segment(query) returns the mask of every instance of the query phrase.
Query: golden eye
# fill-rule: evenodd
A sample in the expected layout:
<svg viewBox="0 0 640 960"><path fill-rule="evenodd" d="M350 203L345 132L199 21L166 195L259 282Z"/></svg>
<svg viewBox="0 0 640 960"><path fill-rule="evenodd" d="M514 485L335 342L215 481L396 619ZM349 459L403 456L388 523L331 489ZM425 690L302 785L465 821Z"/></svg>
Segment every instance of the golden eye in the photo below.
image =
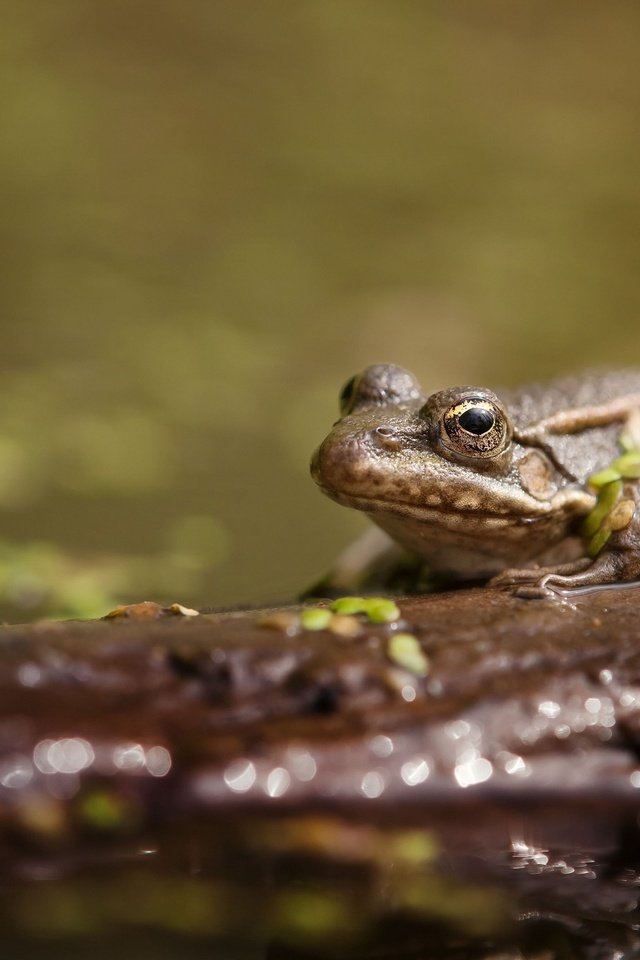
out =
<svg viewBox="0 0 640 960"><path fill-rule="evenodd" d="M457 415L458 425L466 432L479 437L484 435L494 428L496 421L495 415L487 404L478 404L469 406Z"/></svg>
<svg viewBox="0 0 640 960"><path fill-rule="evenodd" d="M497 403L487 397L471 396L463 399L447 409L442 418L441 441L451 451L460 455L475 458L493 458L502 453L510 438L510 428L505 413Z"/></svg>

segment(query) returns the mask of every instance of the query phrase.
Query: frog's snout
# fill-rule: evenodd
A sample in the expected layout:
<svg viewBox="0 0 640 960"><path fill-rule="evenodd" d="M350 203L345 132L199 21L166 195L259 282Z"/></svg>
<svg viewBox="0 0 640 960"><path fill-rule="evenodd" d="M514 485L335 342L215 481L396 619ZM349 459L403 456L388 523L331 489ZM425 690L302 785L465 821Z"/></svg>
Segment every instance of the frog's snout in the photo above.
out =
<svg viewBox="0 0 640 960"><path fill-rule="evenodd" d="M317 484L321 485L320 473L321 451L321 447L318 447L313 454L310 463L310 470L312 478Z"/></svg>
<svg viewBox="0 0 640 960"><path fill-rule="evenodd" d="M402 439L400 433L395 427L387 425L380 425L370 432L371 438L374 444L381 447L386 450L390 451L399 450L402 446Z"/></svg>
<svg viewBox="0 0 640 960"><path fill-rule="evenodd" d="M360 435L347 437L331 433L316 450L312 458L310 468L313 479L328 496L334 497L352 486L360 477L368 462L368 458L363 457L362 443L365 438Z"/></svg>

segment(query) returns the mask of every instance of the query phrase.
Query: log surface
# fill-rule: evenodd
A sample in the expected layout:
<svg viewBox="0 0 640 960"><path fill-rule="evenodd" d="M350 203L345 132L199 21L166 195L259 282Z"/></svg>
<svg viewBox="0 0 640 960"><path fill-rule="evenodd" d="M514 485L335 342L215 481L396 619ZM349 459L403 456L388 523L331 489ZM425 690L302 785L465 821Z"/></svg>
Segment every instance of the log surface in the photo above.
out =
<svg viewBox="0 0 640 960"><path fill-rule="evenodd" d="M638 919L640 772L640 585L546 601L523 600L486 588L400 600L401 621L377 626L358 616L355 636L301 629L297 609L244 611L152 620L47 624L2 628L0 643L0 874L12 879L14 900L0 903L0 921L22 936L38 915L45 934L68 935L56 906L61 882L80 915L102 908L97 927L117 930L133 921L113 891L134 882L126 871L154 858L149 889L180 876L209 904L199 921L202 935L251 940L242 918L260 902L266 912L255 924L267 941L286 944L270 956L367 956L366 944L375 927L379 956L411 957L417 924L439 938L438 956L484 956L521 956L532 930L544 940L550 927L571 941L572 956L636 956ZM300 913L273 880L284 863L300 888L318 895L318 876L332 875L319 914L344 882L361 913L357 935L335 920L326 946L300 936ZM398 664L388 643L397 631L412 633L428 661L424 677ZM147 905L149 925L162 928L168 914L162 898L184 897L184 888L163 888L155 907ZM235 876L233 907L216 914L213 908ZM415 916L408 928L396 922L399 902Z"/></svg>

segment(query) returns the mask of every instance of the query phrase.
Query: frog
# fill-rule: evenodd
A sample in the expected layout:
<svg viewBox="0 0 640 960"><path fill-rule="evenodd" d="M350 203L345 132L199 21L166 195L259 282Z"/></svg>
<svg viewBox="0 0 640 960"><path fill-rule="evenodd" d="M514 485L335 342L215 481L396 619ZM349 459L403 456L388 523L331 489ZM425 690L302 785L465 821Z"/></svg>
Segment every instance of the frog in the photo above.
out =
<svg viewBox="0 0 640 960"><path fill-rule="evenodd" d="M366 546L349 548L322 586L332 595L355 586L365 590L369 582L392 584L398 567L412 557L417 569L443 583L479 582L507 589L524 598L537 598L640 580L640 370L583 373L507 391L465 385L425 393L412 373L395 364L373 364L347 381L340 394L340 416L312 457L311 474L323 493L340 504L364 512L378 528Z"/></svg>

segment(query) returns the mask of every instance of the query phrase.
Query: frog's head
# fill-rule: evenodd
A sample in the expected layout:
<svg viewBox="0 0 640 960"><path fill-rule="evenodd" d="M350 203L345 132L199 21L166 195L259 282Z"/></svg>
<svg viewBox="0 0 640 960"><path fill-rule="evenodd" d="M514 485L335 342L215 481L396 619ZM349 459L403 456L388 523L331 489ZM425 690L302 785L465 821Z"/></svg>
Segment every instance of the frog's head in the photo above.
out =
<svg viewBox="0 0 640 960"><path fill-rule="evenodd" d="M477 542L484 533L494 541L514 538L514 527L519 528L518 538L525 537L525 525L552 517L555 527L566 527L568 518L589 509L594 499L573 487L542 451L517 443L506 405L490 389L465 386L448 389L425 397L413 375L394 365L374 365L347 383L340 395L341 416L312 459L312 476L325 493L338 502L364 511L397 540L415 548L415 538L447 541L447 530L458 540L467 539Z"/></svg>

